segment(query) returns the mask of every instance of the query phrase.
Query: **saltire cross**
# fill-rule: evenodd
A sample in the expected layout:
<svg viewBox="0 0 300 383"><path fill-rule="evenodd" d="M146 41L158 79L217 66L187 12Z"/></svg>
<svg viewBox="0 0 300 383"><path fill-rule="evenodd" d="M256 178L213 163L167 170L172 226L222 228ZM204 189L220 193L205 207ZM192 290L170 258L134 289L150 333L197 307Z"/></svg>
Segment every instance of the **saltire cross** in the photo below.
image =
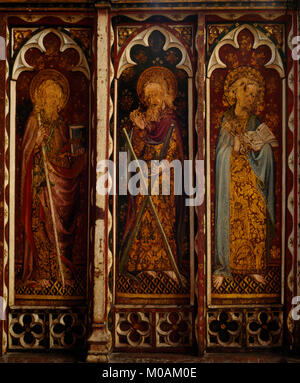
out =
<svg viewBox="0 0 300 383"><path fill-rule="evenodd" d="M156 209L152 199L151 195L146 195L143 200L137 215L135 225L128 240L126 247L120 259L119 266L119 272L122 274L127 261L130 249L140 227L144 211L149 203L159 230L162 236L163 241L165 246L168 258L182 288L184 285L184 281L180 273L170 246L166 235L160 220ZM125 127L123 131L131 154L138 166L145 189L147 190L146 180L145 179L140 165ZM162 148L159 155L159 162L165 157L169 144L170 139L174 128L174 122L170 126L166 139ZM155 178L159 175L156 173Z"/></svg>

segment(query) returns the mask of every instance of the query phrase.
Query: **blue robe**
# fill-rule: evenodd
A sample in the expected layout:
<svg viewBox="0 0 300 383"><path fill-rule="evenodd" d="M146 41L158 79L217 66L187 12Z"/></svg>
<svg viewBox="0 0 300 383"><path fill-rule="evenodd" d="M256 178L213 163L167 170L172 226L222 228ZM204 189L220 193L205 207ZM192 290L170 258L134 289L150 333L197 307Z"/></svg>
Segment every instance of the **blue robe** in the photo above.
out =
<svg viewBox="0 0 300 383"><path fill-rule="evenodd" d="M231 278L231 271L229 266L230 256L230 160L233 147L233 136L222 126L226 122L228 117L233 115L233 108L224 113L222 120L217 141L215 164L215 241L214 264L213 270L215 275L220 275ZM269 144L265 144L260 151L255 152L251 150L247 156L250 166L254 172L258 180L257 187L263 197L266 204L267 218L267 229L266 250L267 258L269 253L269 243L275 231L275 175L273 151ZM253 114L249 117L245 131L255 131L261 123L257 117Z"/></svg>

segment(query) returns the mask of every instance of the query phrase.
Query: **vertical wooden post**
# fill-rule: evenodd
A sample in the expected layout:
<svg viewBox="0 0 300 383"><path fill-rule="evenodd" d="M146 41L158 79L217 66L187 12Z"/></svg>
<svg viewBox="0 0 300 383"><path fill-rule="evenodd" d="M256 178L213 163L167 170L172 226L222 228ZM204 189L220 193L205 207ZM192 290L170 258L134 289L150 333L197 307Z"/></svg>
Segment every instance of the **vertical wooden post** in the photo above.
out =
<svg viewBox="0 0 300 383"><path fill-rule="evenodd" d="M93 273L92 272L93 284L93 294L91 334L88 339L88 351L87 362L107 362L109 357L112 342L110 333L108 329L108 307L110 303L110 293L108 289L108 280L109 266L111 263L111 255L108 250L108 227L111 220L108 211L108 195L105 196L96 194L96 204L95 209L104 213L97 215L95 221ZM97 62L96 71L97 85L96 96L97 100L96 105L97 112L96 141L96 162L107 159L109 155L109 117L110 95L109 91L110 83L110 18L108 6L102 3L98 9L97 30ZM96 179L96 183L98 178L101 174L97 174ZM92 186L95 190L96 185Z"/></svg>

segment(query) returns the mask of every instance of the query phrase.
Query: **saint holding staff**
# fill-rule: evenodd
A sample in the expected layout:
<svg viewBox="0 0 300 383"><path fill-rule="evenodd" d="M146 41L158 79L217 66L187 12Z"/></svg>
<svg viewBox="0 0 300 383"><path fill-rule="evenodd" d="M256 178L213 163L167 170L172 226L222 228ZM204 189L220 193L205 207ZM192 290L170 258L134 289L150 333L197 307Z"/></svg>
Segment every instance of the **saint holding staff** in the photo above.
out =
<svg viewBox="0 0 300 383"><path fill-rule="evenodd" d="M127 245L121 256L120 264L121 272L125 269L129 274L134 275L145 272L155 277L159 271L166 274L177 283L184 283L184 279L178 270L177 263L179 259L182 246L183 230L184 208L182 196L174 196L174 180L172 169L170 182L171 190L170 195L151 195L151 203L145 203L147 197L140 194L133 198L129 196L130 200L123 242ZM132 141L132 148L136 157L145 161L150 169L152 160L167 160L169 163L176 159L183 162L183 147L179 124L173 103L176 97L177 89L177 82L175 76L169 69L162 67L150 67L143 72L138 79L137 91L141 105L129 115L133 126ZM162 173L171 170L163 165L160 168L153 166L151 176L157 176L157 181L162 185Z"/></svg>
<svg viewBox="0 0 300 383"><path fill-rule="evenodd" d="M68 80L59 72L53 69L46 69L38 73L32 80L30 87L30 95L33 105L33 110L28 119L23 140L21 194L22 222L24 226L25 245L22 280L38 288L48 288L58 280L62 285L72 285L75 271L72 261L72 245L76 228L76 216L74 208L79 198L79 187L80 175L85 165L85 154L76 155L71 153L68 128L60 113L68 102L70 90Z"/></svg>

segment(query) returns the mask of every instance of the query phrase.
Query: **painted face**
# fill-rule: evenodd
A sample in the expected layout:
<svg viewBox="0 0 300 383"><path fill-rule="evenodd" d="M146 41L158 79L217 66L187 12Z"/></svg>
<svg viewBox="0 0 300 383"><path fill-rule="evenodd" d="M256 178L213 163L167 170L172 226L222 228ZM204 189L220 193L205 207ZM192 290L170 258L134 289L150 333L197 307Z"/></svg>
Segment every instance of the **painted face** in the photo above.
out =
<svg viewBox="0 0 300 383"><path fill-rule="evenodd" d="M157 83L150 83L145 87L144 92L144 99L147 107L152 107L157 108L162 106L164 102L164 95L162 87Z"/></svg>
<svg viewBox="0 0 300 383"><path fill-rule="evenodd" d="M54 81L50 80L48 80L41 84L41 85L38 91L38 97L37 102L41 109L45 110L46 113L51 113L58 112L62 107L62 102L63 98L62 91L59 85L57 85Z"/></svg>
<svg viewBox="0 0 300 383"><path fill-rule="evenodd" d="M242 78L236 81L236 96L237 104L246 109L251 109L256 100L258 92L258 85L254 82L246 78Z"/></svg>

